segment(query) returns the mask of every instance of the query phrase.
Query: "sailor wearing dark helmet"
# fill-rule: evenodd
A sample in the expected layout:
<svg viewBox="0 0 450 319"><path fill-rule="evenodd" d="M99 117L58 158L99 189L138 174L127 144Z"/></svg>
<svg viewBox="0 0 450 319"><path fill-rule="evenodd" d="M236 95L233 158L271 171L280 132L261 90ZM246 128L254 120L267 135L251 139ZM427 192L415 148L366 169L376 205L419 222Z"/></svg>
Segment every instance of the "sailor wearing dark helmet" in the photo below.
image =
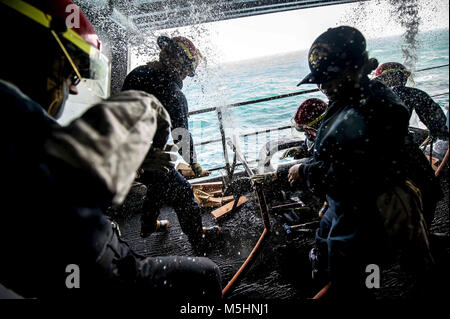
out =
<svg viewBox="0 0 450 319"><path fill-rule="evenodd" d="M327 107L327 103L320 99L316 98L309 98L301 103L298 108L291 121L291 126L292 136L303 139L303 140L300 146L291 148L285 151L280 158L280 160L284 159L288 157L292 157L297 160L286 164L278 165L276 171L261 174L257 174L251 177L252 180L257 183L262 183L267 185L277 181L283 184L287 183L287 177L290 167L312 156L312 153L317 130L324 115Z"/></svg>
<svg viewBox="0 0 450 319"><path fill-rule="evenodd" d="M396 62L387 62L378 66L374 73L374 80L379 81L392 89L392 90L404 103L408 110L410 117L415 110L420 120L425 124L429 131L430 137L434 140L438 139L442 142L448 141L448 128L446 123L447 119L441 107L425 92L416 88L405 86L410 78L412 81L412 73L403 64ZM442 198L443 194L437 179L431 171L423 168L419 169L410 168L409 176L421 190L423 196L424 216L428 226L430 226L433 218L435 209L438 201ZM416 163L420 163L425 166L430 165L421 159L417 159ZM414 152L411 156L416 156L423 157L418 152Z"/></svg>
<svg viewBox="0 0 450 319"><path fill-rule="evenodd" d="M194 76L201 54L191 41L184 37L169 38L161 35L156 41L161 49L159 60L138 67L129 73L124 82L122 90L141 90L156 96L170 114L173 139L184 159L189 164L197 176L204 176L210 173L203 170L197 160L192 137L188 130L188 107L186 98L182 92L183 80L188 76ZM153 232L167 230L170 224L169 220L157 220L161 208L165 205L171 206L176 212L182 229L195 249L200 249L199 253L203 253L209 239L214 238L221 230L219 226L202 227L202 222L199 205L194 199L193 189L190 184L174 167L170 154L164 150L170 148L166 143L167 139L153 144L153 149L147 156L141 168L138 180L147 186L147 195L143 205L143 214L141 218L141 237L147 237Z"/></svg>
<svg viewBox="0 0 450 319"><path fill-rule="evenodd" d="M409 113L402 101L389 89L379 82L371 82L368 78L368 73L377 67L368 58L365 38L356 28L341 26L326 31L315 40L309 51L309 65L311 72L298 84L315 83L329 99L329 105L317 133L312 158L308 162L291 167L288 177L291 185L305 184L313 191L326 198L329 206L322 218L316 237L317 247L311 255L313 264L325 264L325 276L331 283L328 297L339 298L358 298L366 295L368 290L365 284L366 267L371 264L379 265L397 253L413 260L418 267L431 262L428 246L427 231L420 204L420 192L407 177L405 169L408 158L404 156L405 140L408 134Z"/></svg>
<svg viewBox="0 0 450 319"><path fill-rule="evenodd" d="M203 170L201 166L197 161L195 149L191 133L188 130L188 104L185 96L182 91L183 85L183 80L188 76L193 77L197 67L202 57L200 52L188 38L179 36L171 38L164 36L157 37L157 44L161 49L158 61L152 61L136 68L129 73L125 79L122 90L141 90L156 96L169 113L171 119L173 140L179 148L179 152L185 161L190 165L196 176L204 176L209 175L209 171Z"/></svg>
<svg viewBox="0 0 450 319"><path fill-rule="evenodd" d="M4 287L25 298L44 298L95 297L145 298L150 301L196 298L220 300L221 296L220 272L215 264L207 258L192 258L180 256L146 257L138 255L121 239L118 227L103 215L107 207L123 201L135 177L135 173L154 141L165 140L170 121L167 112L155 97L145 92L130 90L108 99L108 59L100 52L100 42L92 25L80 10L79 27L67 27L64 22L70 13L66 8L79 9L71 0L42 0L38 1L0 0L0 22L2 29L15 31L4 33L4 40L9 46L0 62L0 93L3 110L1 129L1 155L3 167L1 200L2 214L0 241L2 255L0 265L0 298L6 297ZM76 84L86 84L85 78L96 83L91 87L103 100L63 128L54 119L60 113L69 92L76 93Z"/></svg>
<svg viewBox="0 0 450 319"><path fill-rule="evenodd" d="M447 119L441 107L425 92L416 88L406 86L408 79L412 78L412 73L403 64L396 62L388 62L380 65L375 71L374 78L392 89L395 94L402 100L408 109L410 117L415 110L419 118L425 125L433 138L438 138L444 140L448 140L448 128L446 124Z"/></svg>
<svg viewBox="0 0 450 319"><path fill-rule="evenodd" d="M316 98L309 98L301 103L291 121L292 127L292 136L301 136L303 132L305 138L303 143L300 147L288 149L279 159L283 159L290 156L294 157L294 159L298 159L311 156L316 135L319 126L328 105L323 100Z"/></svg>

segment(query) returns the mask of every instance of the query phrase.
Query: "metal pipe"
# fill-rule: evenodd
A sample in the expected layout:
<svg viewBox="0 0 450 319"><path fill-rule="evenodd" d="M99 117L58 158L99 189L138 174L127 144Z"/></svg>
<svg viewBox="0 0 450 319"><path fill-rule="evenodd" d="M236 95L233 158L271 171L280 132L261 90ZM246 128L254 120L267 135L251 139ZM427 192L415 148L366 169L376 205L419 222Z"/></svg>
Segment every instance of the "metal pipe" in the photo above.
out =
<svg viewBox="0 0 450 319"><path fill-rule="evenodd" d="M209 169L207 170L212 171L223 169L227 168L224 166L219 166L221 167L217 167ZM253 160L246 163L250 164L253 164L259 162L259 160ZM242 166L242 163L237 163L236 166Z"/></svg>
<svg viewBox="0 0 450 319"><path fill-rule="evenodd" d="M428 68L422 69L416 71L414 72L419 72L428 70L435 69L447 66L449 66L449 64L445 64L445 65L436 66Z"/></svg>
<svg viewBox="0 0 450 319"><path fill-rule="evenodd" d="M229 161L228 156L228 151L226 145L226 138L224 129L223 124L223 115L221 109L218 109L217 112L218 119L219 123L219 127L221 135L221 139L223 148L223 153L225 161L225 167L228 177L229 181L231 177L230 174L231 174Z"/></svg>
<svg viewBox="0 0 450 319"><path fill-rule="evenodd" d="M231 108L251 104L257 103L274 100L288 97L306 94L316 92L320 89L312 89L310 90L302 91L285 94L271 97L253 100L235 103L219 107L215 107L207 108L189 112L188 115L192 115L205 113L209 112L214 111L220 108ZM450 65L445 63L445 65L441 65L423 69L421 69L414 72L418 72L445 67ZM450 94L448 92L439 95Z"/></svg>
<svg viewBox="0 0 450 319"><path fill-rule="evenodd" d="M289 129L292 127L290 126L281 126L283 127L267 129L263 130L256 131L244 134L239 135L239 137L246 137L256 135L263 133L269 133L273 131ZM215 140L210 140L203 142L201 142L194 145L196 146L204 145L208 144L222 141L222 139L213 139Z"/></svg>
<svg viewBox="0 0 450 319"><path fill-rule="evenodd" d="M212 107L189 112L188 115L192 115L210 112L218 109L227 108L232 108L245 105L259 103L274 100L293 96L311 93L319 91L319 89L313 89L309 90L290 93L271 97L252 100L241 102L236 103L218 107Z"/></svg>

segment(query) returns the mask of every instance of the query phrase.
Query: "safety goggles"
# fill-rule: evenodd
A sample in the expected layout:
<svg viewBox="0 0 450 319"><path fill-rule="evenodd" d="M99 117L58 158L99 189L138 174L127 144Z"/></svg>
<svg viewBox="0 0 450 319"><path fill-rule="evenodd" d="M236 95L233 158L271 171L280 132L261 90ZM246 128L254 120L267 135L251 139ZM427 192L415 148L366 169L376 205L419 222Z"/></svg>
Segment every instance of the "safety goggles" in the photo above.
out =
<svg viewBox="0 0 450 319"><path fill-rule="evenodd" d="M104 99L108 97L110 92L110 63L107 57L101 53L98 49L92 46L88 43L77 33L71 29L67 29L65 32L57 34L50 26L52 17L44 12L25 2L20 0L2 0L3 3L13 9L48 29L69 62L77 78L78 83L82 83L84 85L96 95ZM78 66L73 62L77 61Z"/></svg>

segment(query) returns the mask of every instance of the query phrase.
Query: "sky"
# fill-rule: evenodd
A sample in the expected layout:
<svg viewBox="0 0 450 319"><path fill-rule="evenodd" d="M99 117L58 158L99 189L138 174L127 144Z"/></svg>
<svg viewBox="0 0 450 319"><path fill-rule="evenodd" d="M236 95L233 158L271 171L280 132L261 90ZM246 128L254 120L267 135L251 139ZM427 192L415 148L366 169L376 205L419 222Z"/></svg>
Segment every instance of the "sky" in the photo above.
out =
<svg viewBox="0 0 450 319"><path fill-rule="evenodd" d="M357 27L368 39L393 35L403 34L405 30L394 16L399 12L385 0L371 0L361 4L355 3L327 6L262 15L221 21L192 26L158 31L149 37L154 38L162 34L171 36L182 35L189 37L203 53L216 63L224 63L234 61L244 60L301 50L307 50L316 37L329 28L344 24ZM423 31L449 27L449 0L417 0L420 9L419 13L420 21L419 30ZM138 65L149 58L142 55L138 59L134 54L131 67Z"/></svg>

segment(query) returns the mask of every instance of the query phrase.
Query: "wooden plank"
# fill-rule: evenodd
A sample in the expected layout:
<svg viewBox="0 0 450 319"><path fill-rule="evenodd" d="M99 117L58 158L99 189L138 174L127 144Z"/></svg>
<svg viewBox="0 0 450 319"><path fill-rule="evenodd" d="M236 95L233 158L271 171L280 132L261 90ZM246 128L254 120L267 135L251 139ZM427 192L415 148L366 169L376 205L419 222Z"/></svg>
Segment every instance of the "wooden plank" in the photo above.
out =
<svg viewBox="0 0 450 319"><path fill-rule="evenodd" d="M207 192L213 196L218 197L222 197L223 193L224 192L220 189L221 190L213 191L212 191Z"/></svg>
<svg viewBox="0 0 450 319"><path fill-rule="evenodd" d="M227 204L211 212L213 218L217 219L223 216L232 210L233 206L235 201L233 200ZM248 200L245 196L241 196L238 202L237 207L238 207L248 201Z"/></svg>
<svg viewBox="0 0 450 319"><path fill-rule="evenodd" d="M192 184L190 185L194 188L192 189L200 189L205 192L222 190L222 182L210 182L208 183L204 183Z"/></svg>
<svg viewBox="0 0 450 319"><path fill-rule="evenodd" d="M218 197L214 197L214 196L199 189L194 189L194 196L197 202L203 207L219 207L223 205L225 203L233 200L234 196Z"/></svg>

